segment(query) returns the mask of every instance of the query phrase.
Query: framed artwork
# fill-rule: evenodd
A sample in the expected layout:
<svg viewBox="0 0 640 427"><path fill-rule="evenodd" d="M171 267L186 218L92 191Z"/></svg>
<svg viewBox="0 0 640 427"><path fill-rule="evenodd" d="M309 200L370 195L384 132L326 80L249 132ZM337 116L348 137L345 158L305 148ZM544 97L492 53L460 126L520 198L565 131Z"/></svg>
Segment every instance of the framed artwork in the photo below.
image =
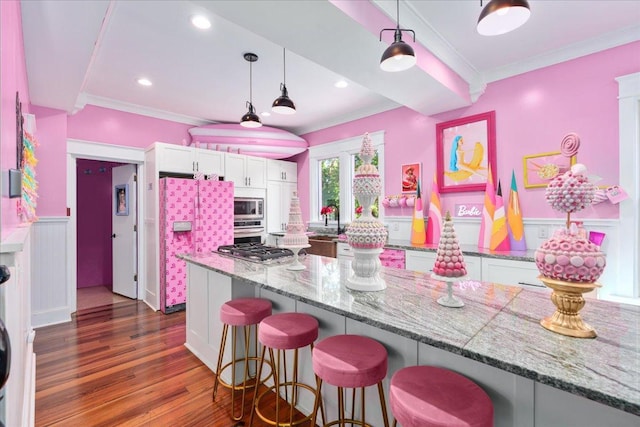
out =
<svg viewBox="0 0 640 427"><path fill-rule="evenodd" d="M436 129L437 169L439 192L444 193L478 191L485 191L489 170L496 178L495 153L495 111L483 113L437 124Z"/></svg>
<svg viewBox="0 0 640 427"><path fill-rule="evenodd" d="M421 178L421 163L413 163L411 164L403 164L401 167L401 171L402 175L401 179L402 183L402 193L413 192L417 192L417 186L418 182Z"/></svg>
<svg viewBox="0 0 640 427"><path fill-rule="evenodd" d="M115 215L120 216L129 216L129 197L128 184L123 184L121 185L117 185L114 187L115 205Z"/></svg>
<svg viewBox="0 0 640 427"><path fill-rule="evenodd" d="M546 187L550 180L557 176L567 171L577 160L576 155L569 158L562 155L560 151L556 151L523 156L523 160L524 188L535 188Z"/></svg>

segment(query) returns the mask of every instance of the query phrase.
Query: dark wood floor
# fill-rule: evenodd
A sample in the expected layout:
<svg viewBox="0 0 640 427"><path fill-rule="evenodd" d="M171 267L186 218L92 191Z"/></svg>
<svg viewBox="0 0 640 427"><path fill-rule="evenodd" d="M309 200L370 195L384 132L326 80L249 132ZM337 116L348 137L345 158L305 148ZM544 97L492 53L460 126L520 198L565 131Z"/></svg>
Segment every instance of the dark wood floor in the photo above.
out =
<svg viewBox="0 0 640 427"><path fill-rule="evenodd" d="M37 355L35 426L42 426L236 426L230 416L230 392L221 386L216 401L212 401L211 395L214 378L213 373L185 347L185 311L166 315L152 310L140 302L132 301L79 311L70 323L38 328L34 348ZM256 420L254 427L264 427L270 425ZM273 407L273 400L266 405ZM248 426L248 415L244 420Z"/></svg>

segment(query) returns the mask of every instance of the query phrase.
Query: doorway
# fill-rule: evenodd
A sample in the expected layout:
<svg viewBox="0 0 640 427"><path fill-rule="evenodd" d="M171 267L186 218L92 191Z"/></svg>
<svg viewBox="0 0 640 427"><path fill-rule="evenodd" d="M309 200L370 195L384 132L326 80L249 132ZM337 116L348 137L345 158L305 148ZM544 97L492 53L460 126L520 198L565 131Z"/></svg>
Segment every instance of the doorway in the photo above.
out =
<svg viewBox="0 0 640 427"><path fill-rule="evenodd" d="M76 312L78 308L78 289L81 284L78 279L84 280L78 261L79 245L78 234L82 229L82 223L79 224L79 217L78 206L83 201L79 199L79 174L84 174L85 168L81 169L76 165L89 165L97 167L90 174L100 173L99 167L108 167L105 165L130 164L137 168L137 179L129 184L130 194L140 194L144 171L144 149L127 147L76 140L67 140L67 201L69 221L69 229L67 235L67 246L68 250L67 267L68 276L67 291L70 313ZM144 272L141 267L144 256L144 249L141 243L144 237L142 227L136 226L136 232L133 238L133 244L136 249L136 257L130 257L128 261L135 263L134 268L137 274L133 296L137 299L144 299ZM113 183L109 183L108 195L104 195L103 203L109 204L107 211L110 216L115 202L115 193L113 188ZM130 214L141 220L143 209L142 198L136 196L137 206L131 205ZM107 290L106 297L113 298L112 290ZM105 226L107 237L111 238L110 230ZM101 256L107 257L104 247ZM102 269L103 273L107 267L103 265ZM84 163L88 161L94 161L97 163ZM111 267L114 264L112 255Z"/></svg>
<svg viewBox="0 0 640 427"><path fill-rule="evenodd" d="M133 227L127 227L127 237L123 239L123 231L114 229L123 225L113 224L114 214L114 183L123 181L129 191L126 195L130 205L135 206L135 193L128 188L127 175L135 175L135 165L99 160L77 159L76 164L77 258L77 311L100 306L125 301L129 298L137 299L137 291L135 287L134 276L136 254ZM127 209L127 215L115 217L121 222L136 223L135 211ZM124 168L126 173L124 178L113 172ZM119 272L128 273L128 281L123 283L122 273L117 277ZM118 247L124 239L128 244L126 248ZM118 238L114 238L117 230Z"/></svg>

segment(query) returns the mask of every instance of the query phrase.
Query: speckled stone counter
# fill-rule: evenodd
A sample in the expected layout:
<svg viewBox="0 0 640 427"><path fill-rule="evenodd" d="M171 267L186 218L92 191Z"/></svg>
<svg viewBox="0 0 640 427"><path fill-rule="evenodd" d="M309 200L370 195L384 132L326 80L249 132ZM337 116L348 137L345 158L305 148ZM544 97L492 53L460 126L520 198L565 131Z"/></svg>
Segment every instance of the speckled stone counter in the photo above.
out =
<svg viewBox="0 0 640 427"><path fill-rule="evenodd" d="M398 269L382 268L381 275L387 284L387 289L377 292L355 292L344 287L350 272L350 260L337 260L310 255L300 258L306 269L298 272L286 270L286 264L267 266L214 254L204 256L181 255L186 261L232 278L403 336L592 400L640 416L640 307L594 300L590 300L580 314L599 332L597 339L575 339L556 334L541 327L538 322L555 310L548 293L491 283L463 282L455 286L455 292L466 304L461 310L442 307L435 300L446 292L446 284L432 279L426 274Z"/></svg>
<svg viewBox="0 0 640 427"><path fill-rule="evenodd" d="M460 247L464 255L485 257L486 258L493 258L514 260L521 261L529 261L534 262L534 250L520 251L493 251L477 247L477 245L461 244ZM414 245L404 240L389 240L384 248L411 250L433 252L437 252L437 245L431 245L427 244L423 245Z"/></svg>

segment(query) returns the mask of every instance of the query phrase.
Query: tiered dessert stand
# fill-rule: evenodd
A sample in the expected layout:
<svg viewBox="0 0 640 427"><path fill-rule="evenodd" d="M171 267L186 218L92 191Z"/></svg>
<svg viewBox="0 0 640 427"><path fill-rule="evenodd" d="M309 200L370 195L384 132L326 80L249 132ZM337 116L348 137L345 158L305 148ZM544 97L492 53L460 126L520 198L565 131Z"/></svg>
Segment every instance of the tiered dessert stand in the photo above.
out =
<svg viewBox="0 0 640 427"><path fill-rule="evenodd" d="M447 307L455 308L459 308L464 306L464 302L459 298L453 295L453 283L456 281L466 280L467 276L455 277L445 277L434 274L432 274L431 277L436 280L446 282L447 286L447 295L438 298L437 302L441 305Z"/></svg>
<svg viewBox="0 0 640 427"><path fill-rule="evenodd" d="M292 251L294 255L294 261L286 267L287 270L296 271L305 270L306 266L299 262L299 250L308 248L312 245L307 244L307 245L285 246Z"/></svg>

